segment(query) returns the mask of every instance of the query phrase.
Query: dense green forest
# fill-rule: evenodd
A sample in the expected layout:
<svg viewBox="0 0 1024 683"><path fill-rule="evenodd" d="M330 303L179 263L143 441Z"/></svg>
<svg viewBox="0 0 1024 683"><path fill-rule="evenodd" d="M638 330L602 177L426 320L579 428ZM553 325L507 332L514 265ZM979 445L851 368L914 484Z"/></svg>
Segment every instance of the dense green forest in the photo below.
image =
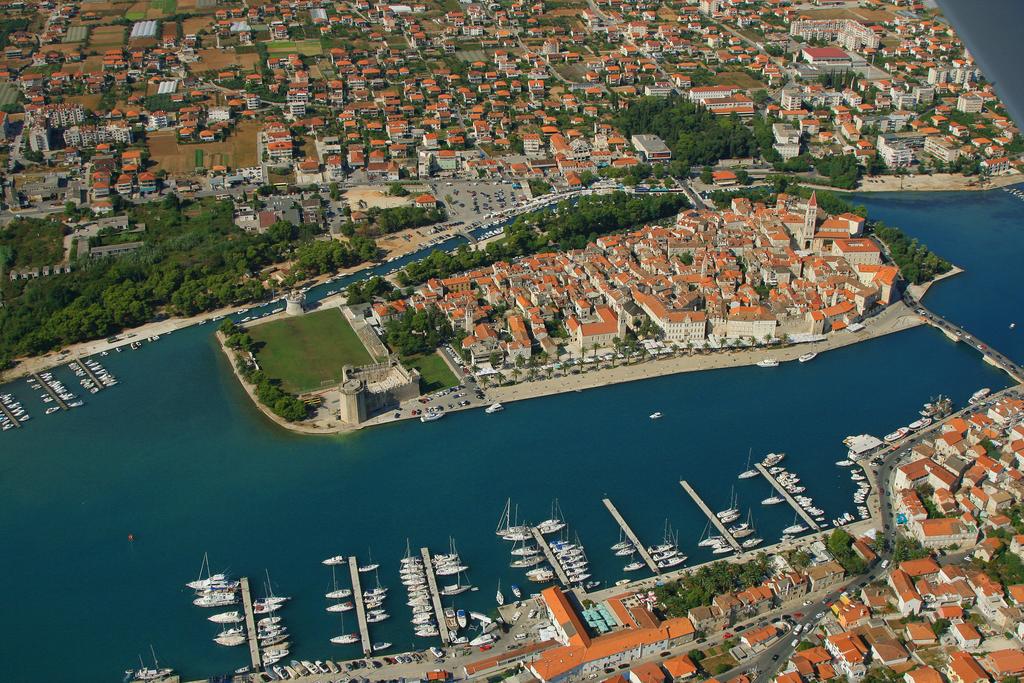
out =
<svg viewBox="0 0 1024 683"><path fill-rule="evenodd" d="M662 138L671 150L674 157L668 166L674 177L685 177L692 166L712 165L721 159L757 156L761 147L752 130L736 116L719 116L704 107L675 95L664 98L656 97L642 98L616 114L612 122L627 138L636 134L653 134Z"/></svg>
<svg viewBox="0 0 1024 683"><path fill-rule="evenodd" d="M668 616L685 616L690 608L710 604L714 596L729 591L741 590L760 584L768 573L768 559L763 553L742 564L735 564L724 561L719 561L706 565L674 582L664 584L655 588L655 594L659 603L663 605Z"/></svg>
<svg viewBox="0 0 1024 683"><path fill-rule="evenodd" d="M295 226L280 221L262 234L246 233L232 224L232 203L208 199L180 204L172 195L161 202L132 207L129 214L132 221L146 224L143 249L119 257L79 261L70 274L17 282L0 281L5 305L0 310L0 368L18 355L37 354L75 342L104 337L151 320L160 313L186 315L257 300L267 295L257 275L264 266L290 258L296 245L311 240L319 229L310 225ZM372 248L371 240L365 243L339 244L332 253L332 262L347 266L361 261Z"/></svg>
<svg viewBox="0 0 1024 683"><path fill-rule="evenodd" d="M869 223L869 231L885 244L892 259L899 268L902 275L909 283L920 284L949 271L953 267L950 263L930 250L926 245L922 244L915 238L911 238L897 228L887 226L880 221Z"/></svg>
<svg viewBox="0 0 1024 683"><path fill-rule="evenodd" d="M425 259L408 265L398 273L399 283L404 286L423 282L433 277L446 277L465 270L524 255L549 250L581 248L598 237L618 231L636 227L672 216L690 204L680 192L635 197L619 191L610 195L582 197L576 204L562 201L554 211L539 211L521 216L505 229L505 238L491 243L482 251L474 251L464 245L452 253L435 251Z"/></svg>
<svg viewBox="0 0 1024 683"><path fill-rule="evenodd" d="M63 244L64 226L54 221L31 218L18 218L0 229L0 270L6 274L9 270L58 264L63 260Z"/></svg>

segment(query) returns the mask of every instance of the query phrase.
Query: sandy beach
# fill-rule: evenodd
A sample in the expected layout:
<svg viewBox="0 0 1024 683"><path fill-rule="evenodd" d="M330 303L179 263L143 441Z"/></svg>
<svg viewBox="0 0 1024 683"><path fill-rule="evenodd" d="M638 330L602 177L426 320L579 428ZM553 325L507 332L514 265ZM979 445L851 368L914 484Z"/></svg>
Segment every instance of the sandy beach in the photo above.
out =
<svg viewBox="0 0 1024 683"><path fill-rule="evenodd" d="M968 191L990 190L1024 182L1024 177L1019 174L1003 175L988 177L983 186L978 184L978 176L966 176L959 174L944 174L937 173L929 175L911 175L899 177L889 175L863 178L857 192Z"/></svg>

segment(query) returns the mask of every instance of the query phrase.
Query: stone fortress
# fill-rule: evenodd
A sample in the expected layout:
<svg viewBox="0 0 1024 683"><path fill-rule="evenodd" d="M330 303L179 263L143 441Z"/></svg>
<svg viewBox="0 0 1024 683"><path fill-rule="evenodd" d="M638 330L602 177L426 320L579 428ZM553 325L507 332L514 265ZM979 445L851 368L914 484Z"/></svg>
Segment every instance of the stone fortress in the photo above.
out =
<svg viewBox="0 0 1024 683"><path fill-rule="evenodd" d="M405 368L395 356L390 356L385 362L361 366L344 365L340 386L339 417L341 421L351 425L361 424L374 415L391 409L403 402L420 397L419 381L421 376L418 370Z"/></svg>

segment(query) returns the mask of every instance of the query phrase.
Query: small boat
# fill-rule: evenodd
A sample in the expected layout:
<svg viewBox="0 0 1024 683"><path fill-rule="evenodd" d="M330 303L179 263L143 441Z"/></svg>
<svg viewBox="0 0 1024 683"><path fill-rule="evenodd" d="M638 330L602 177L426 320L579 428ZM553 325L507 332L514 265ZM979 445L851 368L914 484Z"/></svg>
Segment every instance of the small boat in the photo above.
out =
<svg viewBox="0 0 1024 683"><path fill-rule="evenodd" d="M817 354L816 352L809 352L802 355L798 358L799 362L803 363L808 362L816 358Z"/></svg>
<svg viewBox="0 0 1024 683"><path fill-rule="evenodd" d="M752 448L748 453L748 460L747 465L745 470L741 472L738 476L739 479L749 479L758 476L759 471L752 467L751 466L751 460Z"/></svg>
<svg viewBox="0 0 1024 683"><path fill-rule="evenodd" d="M806 530L806 526L800 523L796 523L783 529L783 534L793 534L800 533Z"/></svg>
<svg viewBox="0 0 1024 683"><path fill-rule="evenodd" d="M512 583L510 589L516 600L521 599L522 595L521 591L518 585Z"/></svg>
<svg viewBox="0 0 1024 683"><path fill-rule="evenodd" d="M462 609L458 609L456 612L456 618L459 628L466 628L468 621L466 612Z"/></svg>
<svg viewBox="0 0 1024 683"><path fill-rule="evenodd" d="M758 361L756 365L763 368L771 368L779 366L779 361L773 358L768 358Z"/></svg>
<svg viewBox="0 0 1024 683"><path fill-rule="evenodd" d="M238 623L244 620L244 615L237 611L232 611L230 612L225 612L216 614L208 617L208 620L215 623L219 623L223 624L228 623Z"/></svg>
<svg viewBox="0 0 1024 683"><path fill-rule="evenodd" d="M140 669L130 669L126 671L126 680L139 681L156 681L173 675L174 671L170 668L160 668L155 656L155 652L151 645L151 651L154 661L154 667L150 668L143 664L141 654L139 657Z"/></svg>
<svg viewBox="0 0 1024 683"><path fill-rule="evenodd" d="M645 567L644 563L639 561L634 561L624 566L623 571L627 572L631 572L640 570Z"/></svg>
<svg viewBox="0 0 1024 683"><path fill-rule="evenodd" d="M763 505L774 505L779 504L785 502L784 498L777 495L773 495L767 498L766 498L761 501Z"/></svg>
<svg viewBox="0 0 1024 683"><path fill-rule="evenodd" d="M973 393L969 400L969 404L975 404L987 397L991 393L991 389L987 388L983 388Z"/></svg>
<svg viewBox="0 0 1024 683"><path fill-rule="evenodd" d="M496 413L502 411L504 408L500 402L492 404L485 409L485 413L490 414Z"/></svg>
<svg viewBox="0 0 1024 683"><path fill-rule="evenodd" d="M498 586L495 598L496 602L499 607L505 604L505 598L501 590L500 579L498 585Z"/></svg>
<svg viewBox="0 0 1024 683"><path fill-rule="evenodd" d="M338 589L332 591L325 594L325 598L330 599L341 599L353 596L352 595L352 589Z"/></svg>
<svg viewBox="0 0 1024 683"><path fill-rule="evenodd" d="M420 416L420 421L425 423L438 420L444 417L445 413L441 411L435 411L431 412L425 413Z"/></svg>
<svg viewBox="0 0 1024 683"><path fill-rule="evenodd" d="M848 459L844 459L835 462L836 466L846 467L854 466L854 462Z"/></svg>
<svg viewBox="0 0 1024 683"><path fill-rule="evenodd" d="M664 415L660 412L656 412L649 415L650 420L655 420L660 419Z"/></svg>
<svg viewBox="0 0 1024 683"><path fill-rule="evenodd" d="M326 559L322 561L322 564L327 566L340 565L344 563L346 559L343 555L338 555Z"/></svg>
<svg viewBox="0 0 1024 683"><path fill-rule="evenodd" d="M385 650L392 647L392 643L388 642L381 642L379 643L373 643L372 648L373 652L377 652Z"/></svg>
<svg viewBox="0 0 1024 683"><path fill-rule="evenodd" d="M345 612L350 611L354 609L354 603L347 601L346 602L336 603L328 606L326 609L327 612Z"/></svg>

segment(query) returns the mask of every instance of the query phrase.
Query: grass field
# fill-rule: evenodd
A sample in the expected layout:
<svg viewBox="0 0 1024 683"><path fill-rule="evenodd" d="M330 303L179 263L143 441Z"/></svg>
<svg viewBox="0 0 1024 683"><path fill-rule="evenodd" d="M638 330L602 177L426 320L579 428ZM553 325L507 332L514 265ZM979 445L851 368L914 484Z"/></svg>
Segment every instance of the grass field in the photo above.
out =
<svg viewBox="0 0 1024 683"><path fill-rule="evenodd" d="M458 385L460 381L440 356L436 354L415 356L402 359L402 363L409 367L415 368L421 373L421 392L428 393Z"/></svg>
<svg viewBox="0 0 1024 683"><path fill-rule="evenodd" d="M337 382L341 379L342 369L345 364L362 365L370 363L372 359L355 332L339 310L332 309L312 313L299 317L275 321L253 327L249 332L254 341L262 344L256 358L267 376L281 380L283 390L298 393L318 389L327 381Z"/></svg>
<svg viewBox="0 0 1024 683"><path fill-rule="evenodd" d="M260 124L254 121L244 121L224 140L209 143L193 144L179 144L176 135L173 131L159 131L148 136L147 143L151 157L156 163L158 168L174 174L190 174L198 166L224 165L233 168L247 167L258 163L256 137Z"/></svg>
<svg viewBox="0 0 1024 683"><path fill-rule="evenodd" d="M145 12L137 11L130 11L125 13L125 18L132 21L138 21L143 19L147 16Z"/></svg>
<svg viewBox="0 0 1024 683"><path fill-rule="evenodd" d="M0 82L0 106L3 106L16 103L18 100L20 95L20 91L14 83L6 82Z"/></svg>
<svg viewBox="0 0 1024 683"><path fill-rule="evenodd" d="M715 74L713 78L715 85L727 85L742 89L748 90L765 88L767 86L762 82L741 71L726 71Z"/></svg>
<svg viewBox="0 0 1024 683"><path fill-rule="evenodd" d="M176 0L151 0L151 8L160 10L165 15L170 15L174 13L176 9Z"/></svg>
<svg viewBox="0 0 1024 683"><path fill-rule="evenodd" d="M296 53L306 56L313 56L322 54L322 47L319 39L309 39L297 41L271 41L267 43L267 50L269 54L276 55Z"/></svg>

